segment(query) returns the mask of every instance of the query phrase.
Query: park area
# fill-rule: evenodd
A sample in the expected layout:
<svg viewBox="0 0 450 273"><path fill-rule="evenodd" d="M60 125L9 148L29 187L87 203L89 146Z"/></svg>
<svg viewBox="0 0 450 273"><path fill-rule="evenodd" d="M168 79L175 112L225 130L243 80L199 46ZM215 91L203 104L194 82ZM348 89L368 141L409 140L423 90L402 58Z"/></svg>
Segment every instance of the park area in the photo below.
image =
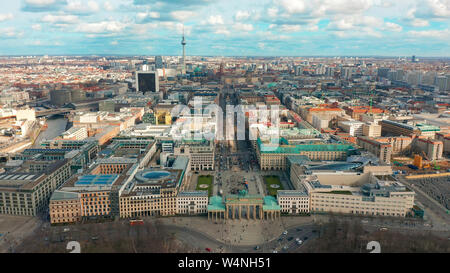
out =
<svg viewBox="0 0 450 273"><path fill-rule="evenodd" d="M203 176L203 175L198 177L197 187L196 190L208 190L208 196L210 197L212 193L213 187L213 177L209 175L207 176Z"/></svg>
<svg viewBox="0 0 450 273"><path fill-rule="evenodd" d="M282 185L279 177L274 175L270 176L264 176L264 181L266 185L269 195L274 196L276 196L278 190L283 190L283 186Z"/></svg>

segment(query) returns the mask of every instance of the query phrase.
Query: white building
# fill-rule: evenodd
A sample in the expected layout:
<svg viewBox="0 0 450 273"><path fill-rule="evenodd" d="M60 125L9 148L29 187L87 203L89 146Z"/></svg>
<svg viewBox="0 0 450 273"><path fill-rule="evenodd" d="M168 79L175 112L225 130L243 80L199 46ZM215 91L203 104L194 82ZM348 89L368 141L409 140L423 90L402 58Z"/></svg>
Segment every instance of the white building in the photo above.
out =
<svg viewBox="0 0 450 273"><path fill-rule="evenodd" d="M63 133L61 135L63 139L79 140L83 140L87 138L88 137L88 133L86 128L84 127L73 127Z"/></svg>
<svg viewBox="0 0 450 273"><path fill-rule="evenodd" d="M346 132L347 132L352 136L359 136L363 135L363 127L364 123L363 122L355 121L351 120L353 121L340 121L338 124L338 126Z"/></svg>
<svg viewBox="0 0 450 273"><path fill-rule="evenodd" d="M277 196L278 204L280 205L282 214L283 213L296 214L309 213L309 196L307 192L298 190L277 190Z"/></svg>
<svg viewBox="0 0 450 273"><path fill-rule="evenodd" d="M208 191L194 191L192 192L181 192L177 195L176 199L177 205L177 214L191 215L202 214L207 214L208 198Z"/></svg>

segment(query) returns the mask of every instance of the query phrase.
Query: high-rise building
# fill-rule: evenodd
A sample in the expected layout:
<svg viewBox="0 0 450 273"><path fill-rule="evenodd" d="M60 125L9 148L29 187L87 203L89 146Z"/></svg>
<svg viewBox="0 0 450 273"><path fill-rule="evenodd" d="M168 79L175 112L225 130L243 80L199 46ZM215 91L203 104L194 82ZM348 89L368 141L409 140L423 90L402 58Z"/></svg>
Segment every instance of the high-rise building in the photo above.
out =
<svg viewBox="0 0 450 273"><path fill-rule="evenodd" d="M295 75L298 76L303 74L303 66L297 65L299 66L295 66Z"/></svg>
<svg viewBox="0 0 450 273"><path fill-rule="evenodd" d="M388 74L388 73L390 70L390 68L379 68L377 72L378 77L382 77L387 78Z"/></svg>
<svg viewBox="0 0 450 273"><path fill-rule="evenodd" d="M448 79L446 76L436 76L434 82L435 80L434 84L439 87L439 91L445 91L450 89L447 85Z"/></svg>
<svg viewBox="0 0 450 273"><path fill-rule="evenodd" d="M163 60L162 56L155 56L155 68L157 69L161 69L165 66L163 64Z"/></svg>
<svg viewBox="0 0 450 273"><path fill-rule="evenodd" d="M157 72L150 72L138 71L140 72L136 72L136 84L137 92L143 92L144 94L148 92L159 92L159 78Z"/></svg>

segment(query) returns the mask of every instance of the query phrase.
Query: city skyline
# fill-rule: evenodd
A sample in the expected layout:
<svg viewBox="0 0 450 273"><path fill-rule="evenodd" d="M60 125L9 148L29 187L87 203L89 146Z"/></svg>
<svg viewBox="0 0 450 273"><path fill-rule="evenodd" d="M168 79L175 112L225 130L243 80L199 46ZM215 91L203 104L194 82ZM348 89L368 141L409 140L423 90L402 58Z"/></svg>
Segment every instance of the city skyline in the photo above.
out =
<svg viewBox="0 0 450 273"><path fill-rule="evenodd" d="M107 1L65 0L25 0L5 3L0 15L0 55L169 55L182 56L180 41L184 26L187 43L186 56L389 56L448 57L450 36L450 4L448 0L404 1L373 1L369 0L347 1L290 1L278 0L256 1L215 1L199 0L186 2L178 0L160 2L151 0L111 0Z"/></svg>

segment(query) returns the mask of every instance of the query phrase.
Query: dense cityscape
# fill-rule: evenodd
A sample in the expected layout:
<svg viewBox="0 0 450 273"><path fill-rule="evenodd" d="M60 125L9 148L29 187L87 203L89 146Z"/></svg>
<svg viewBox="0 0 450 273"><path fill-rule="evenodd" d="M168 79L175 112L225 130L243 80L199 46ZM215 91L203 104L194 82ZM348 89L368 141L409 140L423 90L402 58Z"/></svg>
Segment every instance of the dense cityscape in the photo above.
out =
<svg viewBox="0 0 450 273"><path fill-rule="evenodd" d="M450 252L450 58L419 56L279 56L193 56L188 53L195 46L183 29L177 37L178 55L0 55L0 253L67 253L74 242L85 252L230 253L306 253L343 252L368 253L367 243L376 241L384 252Z"/></svg>

